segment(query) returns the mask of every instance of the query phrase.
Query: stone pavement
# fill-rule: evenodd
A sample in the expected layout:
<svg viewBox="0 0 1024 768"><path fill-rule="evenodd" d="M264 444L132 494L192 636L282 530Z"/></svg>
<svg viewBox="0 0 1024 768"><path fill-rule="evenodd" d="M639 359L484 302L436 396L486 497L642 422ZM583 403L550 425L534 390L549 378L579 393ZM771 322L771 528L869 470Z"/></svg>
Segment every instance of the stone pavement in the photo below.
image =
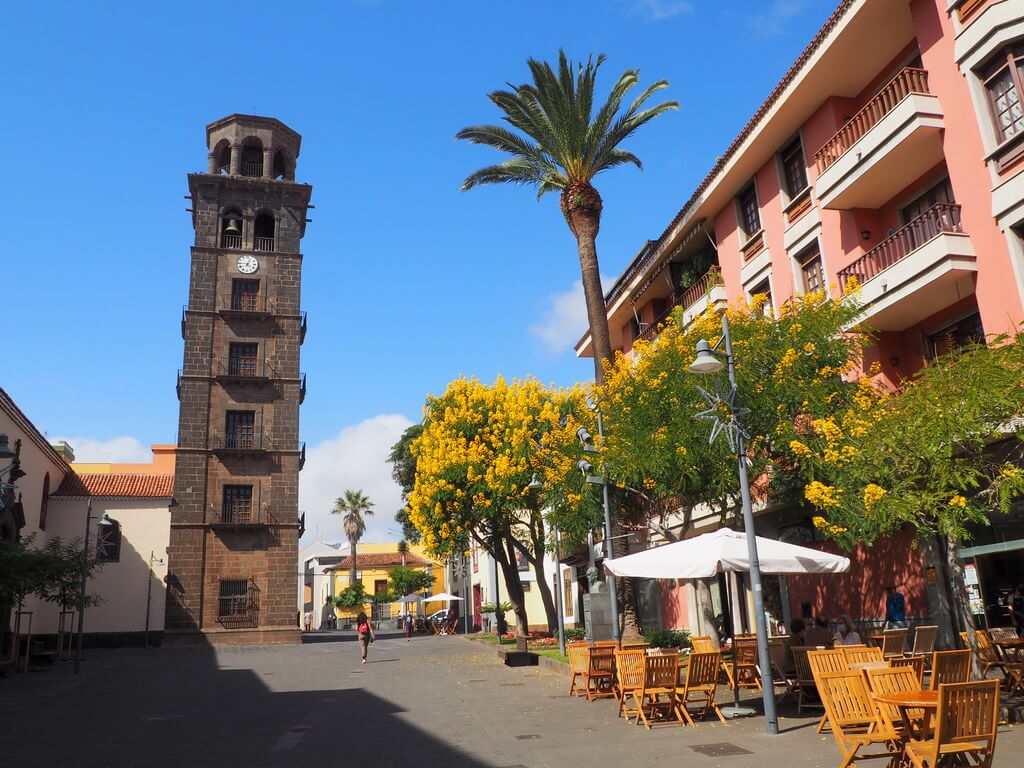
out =
<svg viewBox="0 0 1024 768"><path fill-rule="evenodd" d="M371 646L371 663L360 665L355 642L328 642L296 646L207 649L140 649L89 652L81 676L71 675L69 666L0 679L0 763L15 768L38 766L114 767L127 766L345 766L464 766L468 768L634 767L687 764L699 768L779 765L836 767L839 760L832 736L814 734L815 714L784 717L782 736L767 737L759 717L725 726L708 721L691 730L668 725L651 733L616 718L614 702L570 699L567 678L540 668L505 668L488 649L458 637L417 637L410 643L398 638L383 638ZM1003 728L997 750L995 768L1018 766L1024 753L1024 726ZM721 757L726 745L731 745L749 752Z"/></svg>

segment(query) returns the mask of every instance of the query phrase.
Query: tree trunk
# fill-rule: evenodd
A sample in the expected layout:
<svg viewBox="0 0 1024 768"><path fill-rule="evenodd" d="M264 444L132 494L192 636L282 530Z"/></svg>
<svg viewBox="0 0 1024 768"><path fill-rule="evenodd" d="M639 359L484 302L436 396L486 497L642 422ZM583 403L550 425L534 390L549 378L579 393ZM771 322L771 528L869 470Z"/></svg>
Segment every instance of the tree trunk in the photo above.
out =
<svg viewBox="0 0 1024 768"><path fill-rule="evenodd" d="M352 587L355 585L357 576L357 540L350 538L351 555L350 580L349 586Z"/></svg>
<svg viewBox="0 0 1024 768"><path fill-rule="evenodd" d="M710 637L715 648L720 648L720 637L718 636L709 581L706 579L696 579L697 605L702 624L708 636Z"/></svg>
<svg viewBox="0 0 1024 768"><path fill-rule="evenodd" d="M515 614L517 626L516 631L516 636L524 638L529 636L529 626L524 593L520 579L516 561L514 545L511 540L513 535L506 529L504 536L504 557L499 560L502 570L507 592Z"/></svg>
<svg viewBox="0 0 1024 768"><path fill-rule="evenodd" d="M955 624L961 631L966 632L969 647L973 651L971 655L972 667L972 679L982 679L975 630L974 617L971 611L964 577L962 564L957 556L957 549L960 541L953 537L947 537L945 551L946 565L951 595L951 602Z"/></svg>
<svg viewBox="0 0 1024 768"><path fill-rule="evenodd" d="M531 518L529 525L532 551L528 548L523 549L528 561L533 566L536 578L536 584L545 610L548 632L557 632L558 622L558 613L550 586L546 580L546 571L544 557L546 550L543 519L538 516L536 520ZM555 552L556 561L559 553Z"/></svg>
<svg viewBox="0 0 1024 768"><path fill-rule="evenodd" d="M576 238L580 263L582 283L586 305L595 367L595 381L602 384L604 377L603 361L612 359L606 306L600 276L596 246L596 237L599 230L602 205L600 196L592 184L572 184L563 191L561 202L563 212L570 229Z"/></svg>

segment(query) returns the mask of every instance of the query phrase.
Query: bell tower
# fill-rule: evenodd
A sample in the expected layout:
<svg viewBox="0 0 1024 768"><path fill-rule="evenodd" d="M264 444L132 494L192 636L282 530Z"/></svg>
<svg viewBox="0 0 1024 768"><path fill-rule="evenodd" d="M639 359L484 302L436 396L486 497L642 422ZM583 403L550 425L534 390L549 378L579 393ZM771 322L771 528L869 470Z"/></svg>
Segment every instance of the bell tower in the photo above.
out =
<svg viewBox="0 0 1024 768"><path fill-rule="evenodd" d="M299 366L300 348L306 333L306 317L300 306L301 251L312 187L294 181L301 136L274 118L234 114L207 125L208 171L188 175L194 232L188 302L181 321L185 360L178 376L179 421L167 580L166 641L203 639L212 644L297 642L299 636L295 590L299 538L305 524L298 510L298 476L306 454L299 440L299 408L307 388Z"/></svg>

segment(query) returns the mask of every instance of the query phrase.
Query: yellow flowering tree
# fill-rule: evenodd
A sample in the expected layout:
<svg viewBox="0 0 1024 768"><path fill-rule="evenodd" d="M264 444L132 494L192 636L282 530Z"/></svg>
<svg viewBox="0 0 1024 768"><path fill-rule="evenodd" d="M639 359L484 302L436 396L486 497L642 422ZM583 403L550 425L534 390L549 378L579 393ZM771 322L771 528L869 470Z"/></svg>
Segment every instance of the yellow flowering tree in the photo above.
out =
<svg viewBox="0 0 1024 768"><path fill-rule="evenodd" d="M592 495L583 491L584 480L575 467L578 451L576 431L581 425L581 414L588 414L582 390L549 388L532 378L507 382L499 377L491 386L474 379L461 378L450 383L443 395L427 399L422 431L409 448L415 460L415 482L408 496L408 517L427 549L439 556L465 552L471 539L496 559L502 570L507 594L516 615L518 634L528 635L528 622L516 556L521 554L532 564L550 628L558 621L545 570L544 555L547 549L549 524L557 523L573 537L599 521L599 509ZM540 487L529 487L535 477Z"/></svg>
<svg viewBox="0 0 1024 768"><path fill-rule="evenodd" d="M956 547L974 527L988 525L994 517L1009 514L1012 502L1024 492L1024 452L1020 438L1024 401L1024 334L990 340L989 346L971 346L933 361L894 392L873 385L869 377L861 378L851 405L829 418L813 421L799 461L810 479L804 490L806 498L820 511L816 525L847 548L858 542L871 544L876 538L911 526L920 540L935 536L947 557L945 580L962 630L973 628Z"/></svg>
<svg viewBox="0 0 1024 768"><path fill-rule="evenodd" d="M721 335L721 314L711 309L684 329L677 311L653 341L635 343L632 357L617 356L597 394L606 420L603 450L611 478L619 485L631 488L634 502L639 502L650 528L670 540L683 539L696 512L716 514L725 522L738 520L739 508L736 458L723 438L709 444L709 423L694 416L708 407L700 390L725 385L724 374L707 378L687 372L700 338L715 343ZM787 303L777 320L765 314L761 296L750 303L730 306L729 315L741 405L750 410L742 422L748 434L748 457L756 497L778 502L801 498L803 483L794 470L802 432L815 420L826 417L851 399L855 388L844 378L862 351L864 339L860 334L843 332L855 319L858 309L854 300L831 300L819 291ZM702 603L710 607L709 595L704 591Z"/></svg>

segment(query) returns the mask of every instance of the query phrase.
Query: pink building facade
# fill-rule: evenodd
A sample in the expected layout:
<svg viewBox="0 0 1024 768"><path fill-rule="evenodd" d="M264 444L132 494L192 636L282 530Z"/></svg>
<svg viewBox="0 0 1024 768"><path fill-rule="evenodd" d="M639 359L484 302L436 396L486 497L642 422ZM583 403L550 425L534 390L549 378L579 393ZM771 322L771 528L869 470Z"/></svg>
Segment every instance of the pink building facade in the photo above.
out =
<svg viewBox="0 0 1024 768"><path fill-rule="evenodd" d="M635 339L656 334L659 322L680 305L687 323L708 305L766 293L773 313L794 296L822 288L837 296L854 279L859 285L865 323L878 333L864 364L879 363L882 377L893 386L954 345L1015 329L1024 319L1024 6L1017 0L844 0L659 237L647 243L606 296L613 347L629 353ZM777 612L790 616L848 613L868 621L884 615L884 583L900 582L911 616L935 613L936 590L927 577L933 551L925 550L897 573L885 573L891 558L877 549L854 555L856 574L843 578L841 606L817 580L790 579L776 587ZM803 512L781 510L759 519L758 532L813 542ZM662 588L662 618L699 630L692 593ZM719 270L725 287L708 289L708 269ZM591 355L589 335L576 346L579 355Z"/></svg>

